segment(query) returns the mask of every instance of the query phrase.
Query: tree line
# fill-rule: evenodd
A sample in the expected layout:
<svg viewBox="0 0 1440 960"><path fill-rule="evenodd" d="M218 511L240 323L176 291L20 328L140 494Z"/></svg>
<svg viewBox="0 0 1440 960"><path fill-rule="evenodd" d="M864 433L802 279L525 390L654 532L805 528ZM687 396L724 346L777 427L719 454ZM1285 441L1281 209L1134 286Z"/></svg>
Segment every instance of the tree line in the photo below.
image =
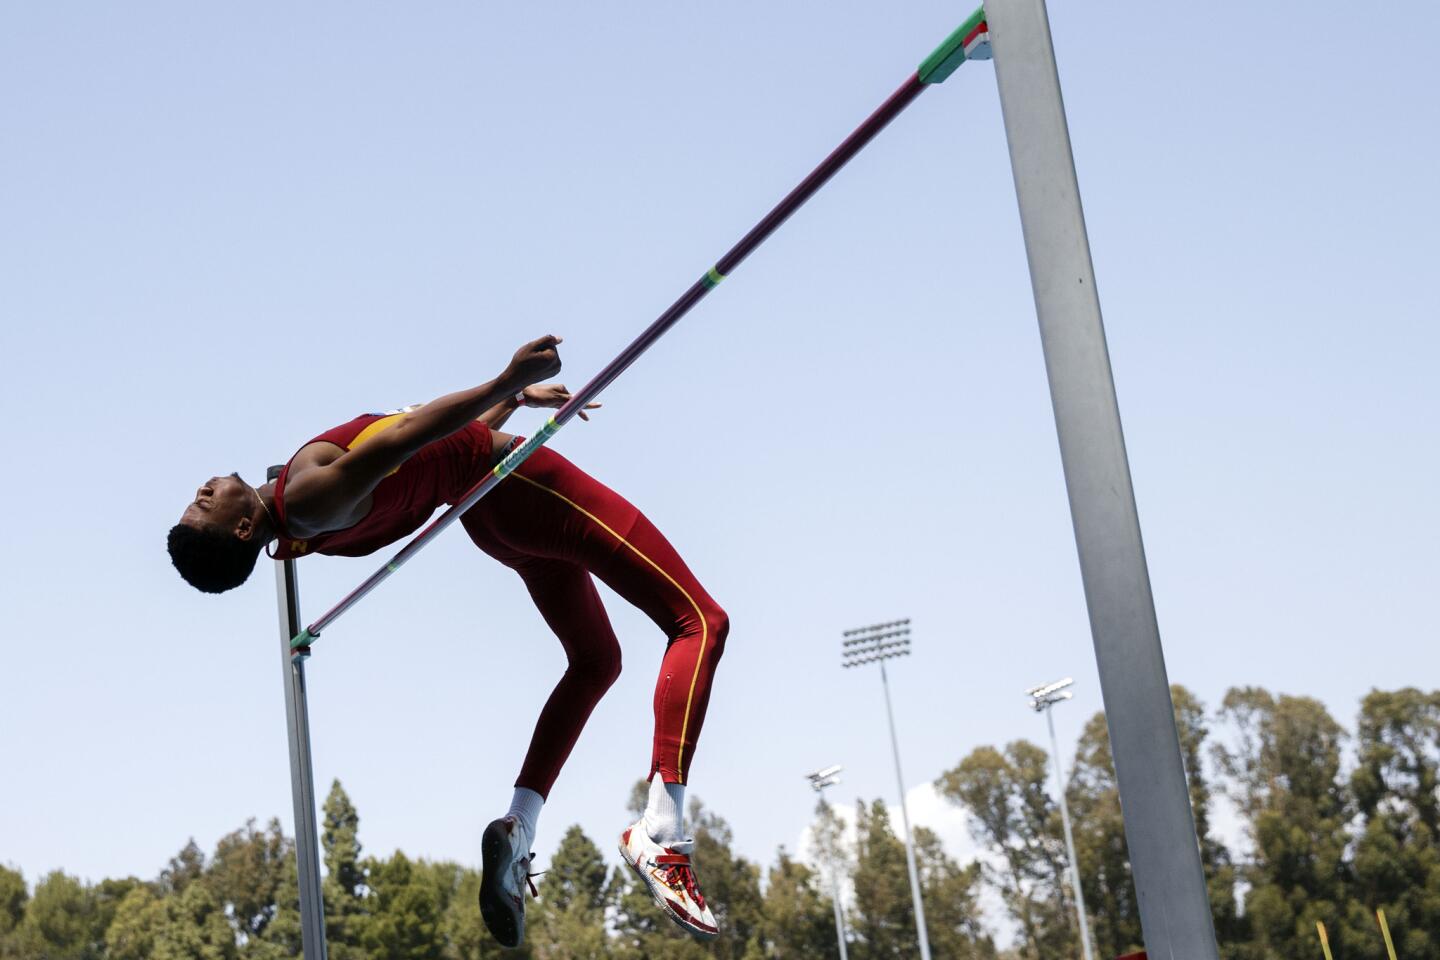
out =
<svg viewBox="0 0 1440 960"><path fill-rule="evenodd" d="M1231 688L1213 716L1186 688L1175 686L1171 693L1221 954L1229 960L1317 960L1322 956L1316 923L1324 923L1336 960L1384 960L1386 952L1375 914L1383 908L1401 960L1440 960L1440 691L1373 691L1363 699L1353 737L1313 698L1274 694L1255 687ZM1046 788L1052 764L1044 750L1024 740L975 750L936 782L941 794L970 812L973 833L990 855L984 874L1022 935L1019 955L1030 960L1077 956L1077 924L1057 806ZM1104 715L1096 713L1083 728L1066 784L1084 897L1097 957L1116 957L1142 948L1140 924ZM1213 824L1222 797L1244 830L1239 850L1228 848Z"/></svg>
<svg viewBox="0 0 1440 960"><path fill-rule="evenodd" d="M1176 717L1222 954L1228 960L1296 960L1320 957L1316 921L1325 923L1336 960L1382 960L1385 956L1374 913L1383 907L1401 960L1440 960L1440 691L1375 691L1365 698L1352 736L1315 699L1233 688L1212 715L1184 687L1173 688ZM527 942L519 951L503 951L491 941L477 910L478 870L452 862L363 855L357 810L338 781L324 802L325 924L333 960L701 960L838 959L829 864L840 871L851 960L911 960L918 956L905 851L882 801L859 802L853 830L822 800L814 823L817 868L782 849L764 866L735 853L733 831L722 817L693 800L689 821L704 889L725 933L713 944L700 944L679 931L655 908L641 883L576 826L565 832L529 908ZM131 877L89 883L56 870L30 887L18 870L0 866L0 960L275 960L300 956L300 926L293 842L273 819L262 828L253 820L221 839L208 857L192 840L150 881ZM914 839L932 955L947 960L1052 960L1079 957L1074 905L1047 753L1020 739L1002 747L978 747L935 782L940 794L963 809L984 857L964 865L953 860L935 833L917 826ZM1065 784L1096 957L1115 957L1142 947L1139 920L1104 717L1098 713L1084 726ZM986 892L998 900L1019 941L1001 951L979 903ZM1222 797L1243 828L1243 841L1232 850L1213 826ZM631 798L631 813L644 809L644 782Z"/></svg>

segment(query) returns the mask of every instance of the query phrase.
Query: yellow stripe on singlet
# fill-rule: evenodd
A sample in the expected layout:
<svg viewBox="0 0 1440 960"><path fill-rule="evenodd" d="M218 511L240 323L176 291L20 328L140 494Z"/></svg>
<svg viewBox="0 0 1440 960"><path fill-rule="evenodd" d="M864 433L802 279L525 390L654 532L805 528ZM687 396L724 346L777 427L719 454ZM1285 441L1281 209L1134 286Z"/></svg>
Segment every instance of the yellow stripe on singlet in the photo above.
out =
<svg viewBox="0 0 1440 960"><path fill-rule="evenodd" d="M381 432L395 426L406 414L396 414L379 418L366 426L348 444L347 449L352 450L358 447Z"/></svg>
<svg viewBox="0 0 1440 960"><path fill-rule="evenodd" d="M347 446L346 450L353 450L380 433L397 425L406 416L405 412L382 417L369 424L358 433ZM399 466L387 474L387 478L396 474L400 470Z"/></svg>
<svg viewBox="0 0 1440 960"><path fill-rule="evenodd" d="M562 494L515 471L509 475L554 496L585 516L609 533L658 572L680 592L693 608L702 628L701 646L690 685L683 719L679 751L677 755L677 774L684 783L683 756L685 736L688 731L688 721L692 705L694 692L708 640L708 623L695 599L668 573L644 553L596 516Z"/></svg>

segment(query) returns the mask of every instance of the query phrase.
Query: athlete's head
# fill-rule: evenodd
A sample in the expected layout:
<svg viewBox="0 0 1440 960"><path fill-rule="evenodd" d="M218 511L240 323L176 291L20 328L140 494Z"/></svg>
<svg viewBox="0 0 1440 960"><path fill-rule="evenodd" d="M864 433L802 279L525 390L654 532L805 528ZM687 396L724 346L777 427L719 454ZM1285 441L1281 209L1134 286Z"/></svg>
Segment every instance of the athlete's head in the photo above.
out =
<svg viewBox="0 0 1440 960"><path fill-rule="evenodd" d="M206 593L220 593L242 584L253 570L259 553L267 539L266 508L257 491L234 473L228 476L212 478L200 486L193 501L187 506L179 523L168 532L168 548L174 566L188 583Z"/></svg>

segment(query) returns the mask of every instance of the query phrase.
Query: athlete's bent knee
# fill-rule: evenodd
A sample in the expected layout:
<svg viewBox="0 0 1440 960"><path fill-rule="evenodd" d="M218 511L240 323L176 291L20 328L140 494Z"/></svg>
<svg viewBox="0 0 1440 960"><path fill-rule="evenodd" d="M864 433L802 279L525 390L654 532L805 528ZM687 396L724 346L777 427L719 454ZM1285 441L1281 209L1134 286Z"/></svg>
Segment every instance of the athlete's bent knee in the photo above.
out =
<svg viewBox="0 0 1440 960"><path fill-rule="evenodd" d="M569 671L582 677L591 684L603 690L613 685L622 672L622 658L618 647L614 651L603 654L571 659L569 663Z"/></svg>
<svg viewBox="0 0 1440 960"><path fill-rule="evenodd" d="M717 659L722 655L729 631L730 623L728 614L717 605L712 604L711 608L705 612L705 617L709 631L713 638L711 650L711 655Z"/></svg>

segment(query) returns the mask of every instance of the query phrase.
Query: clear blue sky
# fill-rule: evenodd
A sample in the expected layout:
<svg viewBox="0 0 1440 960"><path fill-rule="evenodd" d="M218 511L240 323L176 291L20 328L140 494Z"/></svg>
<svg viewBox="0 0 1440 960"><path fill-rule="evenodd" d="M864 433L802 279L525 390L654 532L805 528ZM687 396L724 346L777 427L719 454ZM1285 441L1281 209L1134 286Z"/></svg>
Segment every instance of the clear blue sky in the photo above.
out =
<svg viewBox="0 0 1440 960"><path fill-rule="evenodd" d="M193 593L171 571L162 540L199 479L236 469L252 480L312 435L359 412L419 400L491 378L519 342L551 330L566 336L564 380L577 387L700 273L901 81L969 8L925 3L550 4L7 4L0 16L0 378L12 451L3 475L5 652L0 670L0 857L34 877L56 866L87 877L153 873L192 835L205 847L249 817L291 816L271 571L220 599ZM764 862L800 835L812 807L805 771L845 763L844 797L894 797L878 676L839 669L840 630L901 615L914 618L915 655L891 671L908 781L922 785L979 745L1045 734L1019 694L1032 684L1074 674L1078 702L1057 716L1065 749L1100 704L993 76L974 63L925 97L605 396L602 415L566 430L556 447L639 504L676 544L735 624L693 773L694 791L732 821L741 851ZM1129 1L1054 5L1054 32L1170 674L1213 706L1236 683L1317 695L1347 724L1368 688L1436 684L1437 256L1437 7L1425 4L1260 4L1238 10ZM318 780L342 779L359 807L366 848L477 862L479 830L504 807L534 716L563 660L516 578L450 534L324 637L309 667ZM649 622L607 594L628 667L588 728L542 819L542 857L570 822L607 844L648 761L651 692L663 640ZM372 569L370 561L305 561L301 597L314 614Z"/></svg>

